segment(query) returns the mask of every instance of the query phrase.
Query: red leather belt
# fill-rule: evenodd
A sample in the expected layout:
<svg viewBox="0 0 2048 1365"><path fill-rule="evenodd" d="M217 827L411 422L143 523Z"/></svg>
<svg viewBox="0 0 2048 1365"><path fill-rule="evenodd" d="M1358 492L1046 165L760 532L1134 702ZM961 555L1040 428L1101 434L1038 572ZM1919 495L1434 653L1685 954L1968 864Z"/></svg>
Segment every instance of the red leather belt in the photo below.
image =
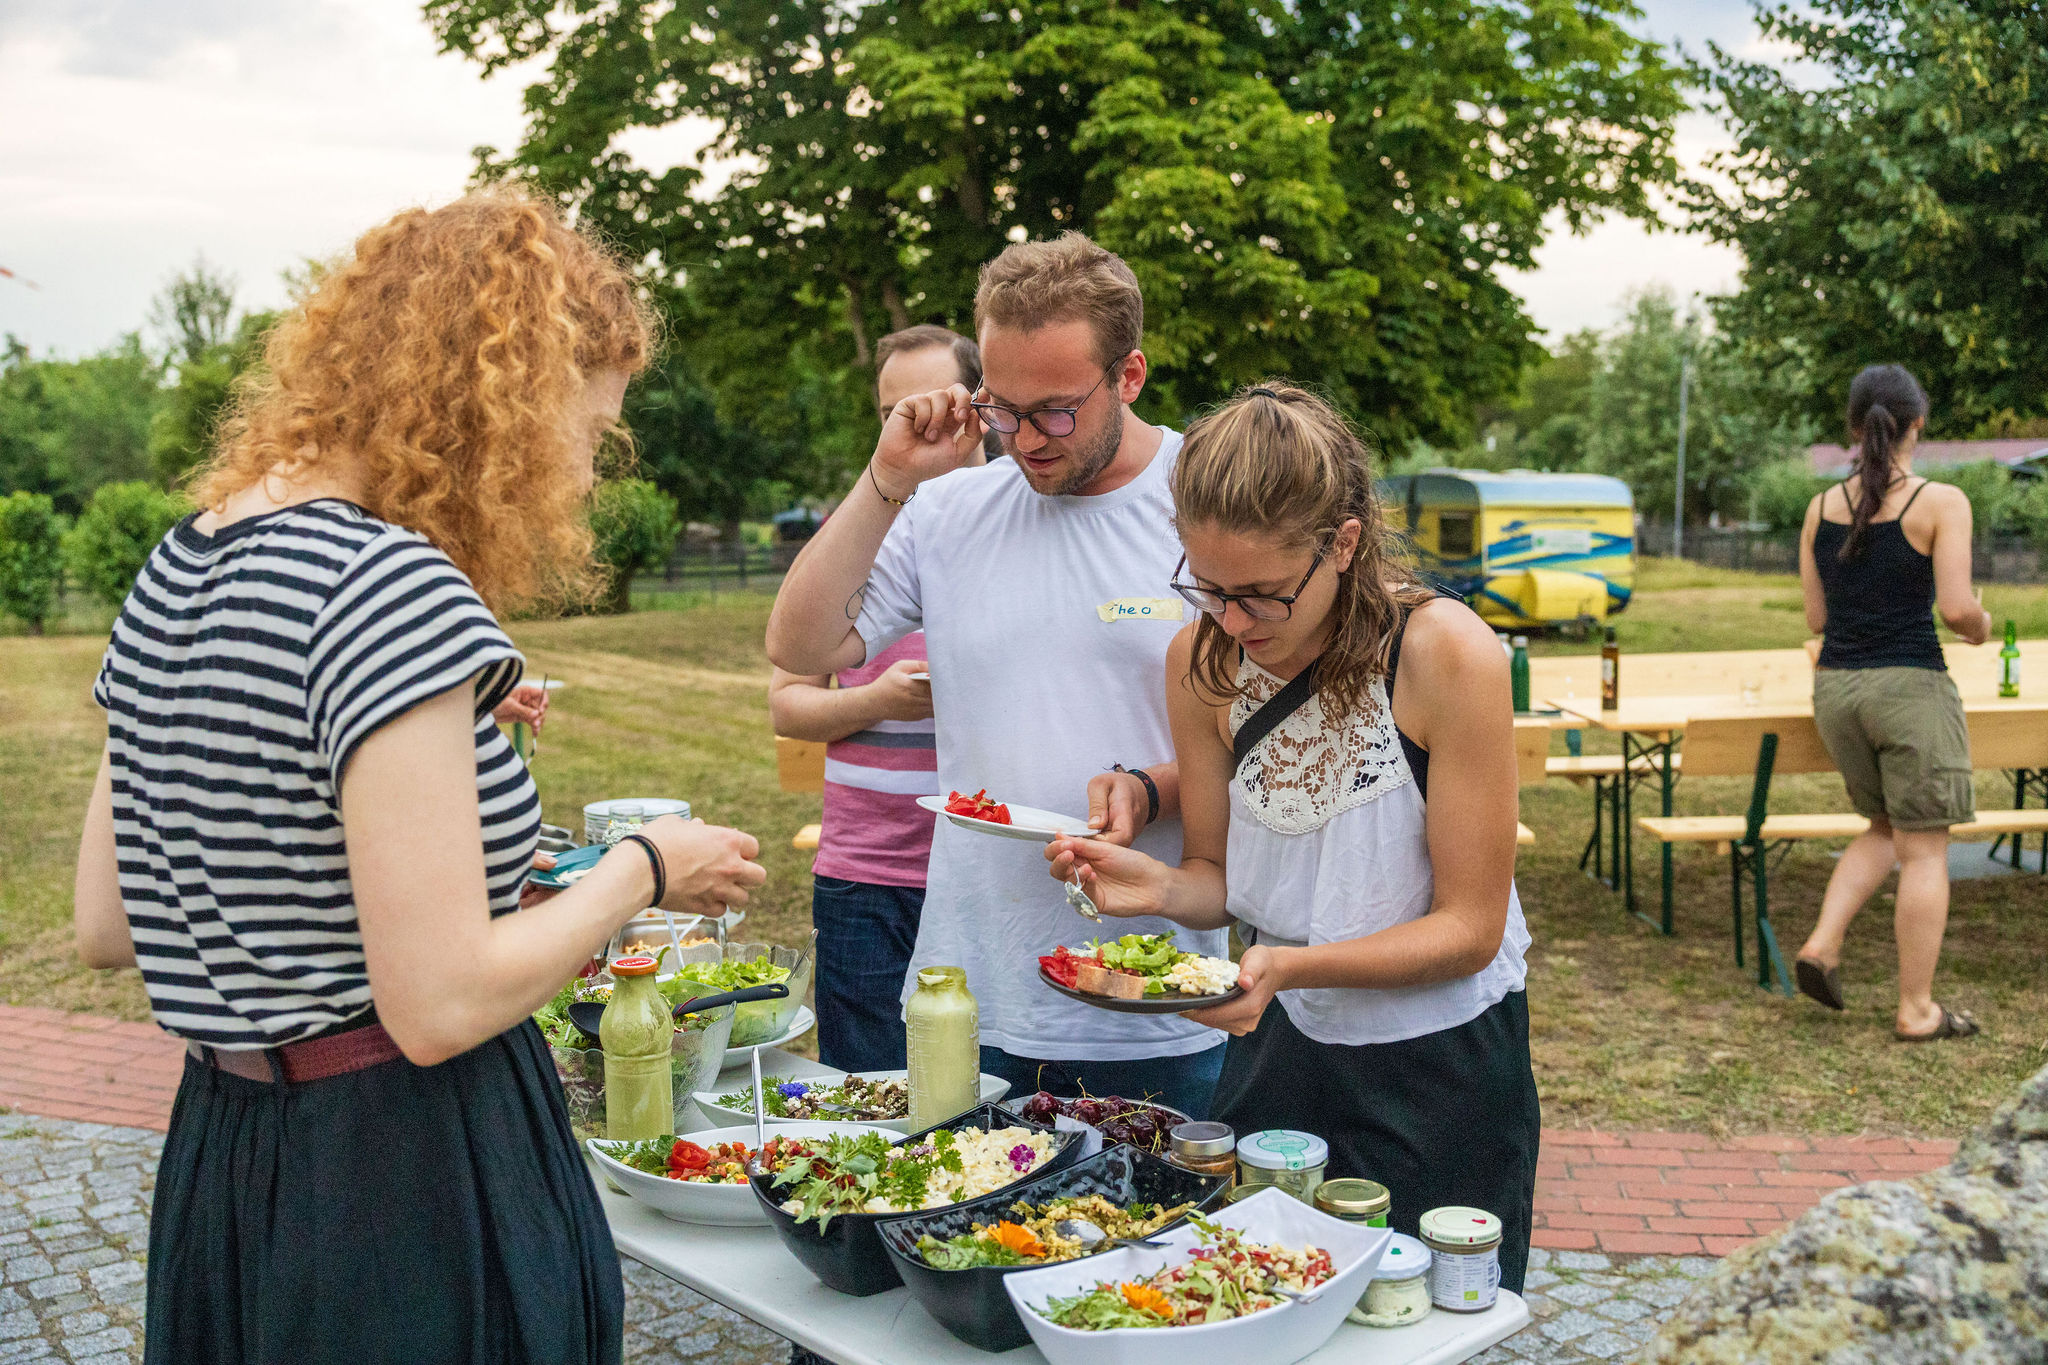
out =
<svg viewBox="0 0 2048 1365"><path fill-rule="evenodd" d="M270 1060L274 1057L286 1081L294 1083L313 1081L365 1069L403 1056L401 1051L381 1023L275 1048L228 1051L188 1042L188 1055L231 1075L266 1083L277 1079Z"/></svg>

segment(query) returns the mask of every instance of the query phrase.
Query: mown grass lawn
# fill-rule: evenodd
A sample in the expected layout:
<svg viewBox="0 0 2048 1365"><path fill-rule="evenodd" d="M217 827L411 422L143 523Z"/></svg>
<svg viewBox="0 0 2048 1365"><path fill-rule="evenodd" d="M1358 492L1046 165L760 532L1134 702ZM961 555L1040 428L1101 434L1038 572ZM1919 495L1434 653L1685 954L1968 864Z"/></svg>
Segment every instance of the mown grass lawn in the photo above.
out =
<svg viewBox="0 0 2048 1365"><path fill-rule="evenodd" d="M1537 1071L1547 1122L1559 1126L1664 1127L1717 1132L1778 1131L1958 1135L2048 1059L2048 882L2023 876L1957 883L1939 992L1950 1004L1974 1010L1988 1032L1969 1042L1910 1048L1890 1040L1895 968L1888 897L1873 903L1851 937L1842 973L1851 1008L1843 1015L1761 993L1731 961L1726 861L1701 848L1678 852L1677 937L1657 936L1575 868L1590 814L1585 792L1555 783L1522 792L1523 817L1539 835L1517 872L1532 931L1530 997ZM535 769L548 819L576 825L584 801L618 795L681 795L708 818L758 833L771 879L748 928L774 940L792 940L808 927L808 861L788 848L791 832L816 815L816 798L778 791L766 710L765 595L673 598L626 617L519 623L511 627L534 672L564 679ZM0 1000L148 1017L135 974L82 970L70 953L69 902L76 833L103 731L88 690L104 641L100 637L0 638ZM1795 581L1649 562L1620 630L1625 650L1794 646L1805 636ZM1773 878L1775 921L1788 952L1805 936L1831 865L1831 844L1796 848ZM1992 586L1985 600L1996 617L2015 616L2028 636L2048 634L2048 588ZM1680 813L1734 813L1747 799L1745 781L1692 779L1679 785ZM1845 810L1839 781L1822 776L1784 779L1773 789L1779 810ZM1985 774L1978 798L1986 807L2009 804L2009 789ZM1654 855L1639 851L1638 888L1655 902ZM1590 651L1591 642L1541 640L1543 652Z"/></svg>

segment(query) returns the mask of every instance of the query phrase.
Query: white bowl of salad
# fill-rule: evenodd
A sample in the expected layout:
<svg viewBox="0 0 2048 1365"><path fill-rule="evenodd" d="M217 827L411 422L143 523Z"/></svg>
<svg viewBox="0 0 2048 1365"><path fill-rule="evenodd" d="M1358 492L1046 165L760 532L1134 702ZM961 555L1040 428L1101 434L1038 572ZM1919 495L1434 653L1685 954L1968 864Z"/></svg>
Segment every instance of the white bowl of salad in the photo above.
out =
<svg viewBox="0 0 2048 1365"><path fill-rule="evenodd" d="M826 1117L819 1105L832 1105L854 1109L855 1113L839 1115L838 1121L871 1124L907 1135L912 1130L908 1112L908 1071L901 1070L831 1073L800 1077L766 1076L762 1080L769 1096L763 1112L768 1123L779 1126ZM752 1083L737 1091L724 1093L698 1091L693 1098L706 1115L723 1122L752 1124ZM979 1078L978 1104L999 1101L1009 1092L1007 1080L984 1072Z"/></svg>
<svg viewBox="0 0 2048 1365"><path fill-rule="evenodd" d="M1029 1334L1051 1365L1186 1365L1189 1360L1236 1360L1285 1365L1314 1353L1334 1334L1356 1302L1393 1235L1386 1229L1345 1222L1315 1210L1277 1189L1270 1189L1158 1236L1158 1250L1128 1248L1005 1276L1003 1284ZM1274 1282L1311 1296L1298 1302L1262 1291Z"/></svg>
<svg viewBox="0 0 2048 1365"><path fill-rule="evenodd" d="M771 1221L748 1185L745 1167L754 1150L755 1129L746 1125L669 1136L638 1143L592 1138L585 1144L600 1168L623 1192L667 1218L681 1222L726 1226L766 1226ZM817 1138L878 1132L891 1144L902 1137L870 1125L840 1122L808 1122L777 1125L776 1134Z"/></svg>

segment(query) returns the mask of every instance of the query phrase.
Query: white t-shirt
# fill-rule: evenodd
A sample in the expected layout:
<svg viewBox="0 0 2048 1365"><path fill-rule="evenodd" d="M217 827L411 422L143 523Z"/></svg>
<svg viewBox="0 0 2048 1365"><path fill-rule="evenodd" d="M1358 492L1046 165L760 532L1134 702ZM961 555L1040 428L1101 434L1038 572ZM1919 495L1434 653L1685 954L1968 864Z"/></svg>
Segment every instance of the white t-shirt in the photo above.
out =
<svg viewBox="0 0 2048 1365"><path fill-rule="evenodd" d="M988 789L991 798L1085 817L1087 783L1115 763L1137 768L1175 758L1165 703L1165 655L1189 611L1168 585L1181 550L1172 522L1169 474L1182 437L1162 427L1162 447L1145 470L1123 487L1099 496L1044 496L1033 490L1010 459L953 472L924 484L894 524L877 558L857 625L870 658L911 630L925 630L934 697L940 791ZM1109 919L1099 928L1070 909L1038 843L977 834L937 821L921 927L903 998L913 991L917 967L961 965L980 1006L980 1041L1023 1058L1084 1061L1185 1055L1221 1044L1226 1035L1177 1017L1119 1015L1068 1000L1039 981L1036 958L1062 943L1077 947L1096 937L1177 929L1163 918ZM1172 865L1181 857L1181 824L1164 819L1142 832L1135 847ZM1190 951L1225 956L1226 932L1178 929L1176 942Z"/></svg>

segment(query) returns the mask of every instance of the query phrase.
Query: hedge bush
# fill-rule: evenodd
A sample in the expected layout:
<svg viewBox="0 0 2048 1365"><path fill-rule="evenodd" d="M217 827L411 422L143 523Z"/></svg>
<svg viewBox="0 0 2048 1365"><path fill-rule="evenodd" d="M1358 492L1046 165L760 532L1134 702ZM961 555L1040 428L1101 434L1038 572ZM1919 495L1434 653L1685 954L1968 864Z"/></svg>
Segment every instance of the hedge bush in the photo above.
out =
<svg viewBox="0 0 2048 1365"><path fill-rule="evenodd" d="M74 580L102 603L117 608L123 604L144 561L172 526L192 509L187 501L145 481L109 483L96 490L64 542L64 557Z"/></svg>
<svg viewBox="0 0 2048 1365"><path fill-rule="evenodd" d="M600 483L593 495L590 519L595 542L595 557L608 574L608 588L600 609L616 614L630 609L630 580L635 573L665 564L683 530L677 502L651 482L635 479L616 479Z"/></svg>
<svg viewBox="0 0 2048 1365"><path fill-rule="evenodd" d="M31 634L42 634L55 605L63 567L62 539L63 527L51 497L19 490L0 499L0 610L24 622Z"/></svg>

